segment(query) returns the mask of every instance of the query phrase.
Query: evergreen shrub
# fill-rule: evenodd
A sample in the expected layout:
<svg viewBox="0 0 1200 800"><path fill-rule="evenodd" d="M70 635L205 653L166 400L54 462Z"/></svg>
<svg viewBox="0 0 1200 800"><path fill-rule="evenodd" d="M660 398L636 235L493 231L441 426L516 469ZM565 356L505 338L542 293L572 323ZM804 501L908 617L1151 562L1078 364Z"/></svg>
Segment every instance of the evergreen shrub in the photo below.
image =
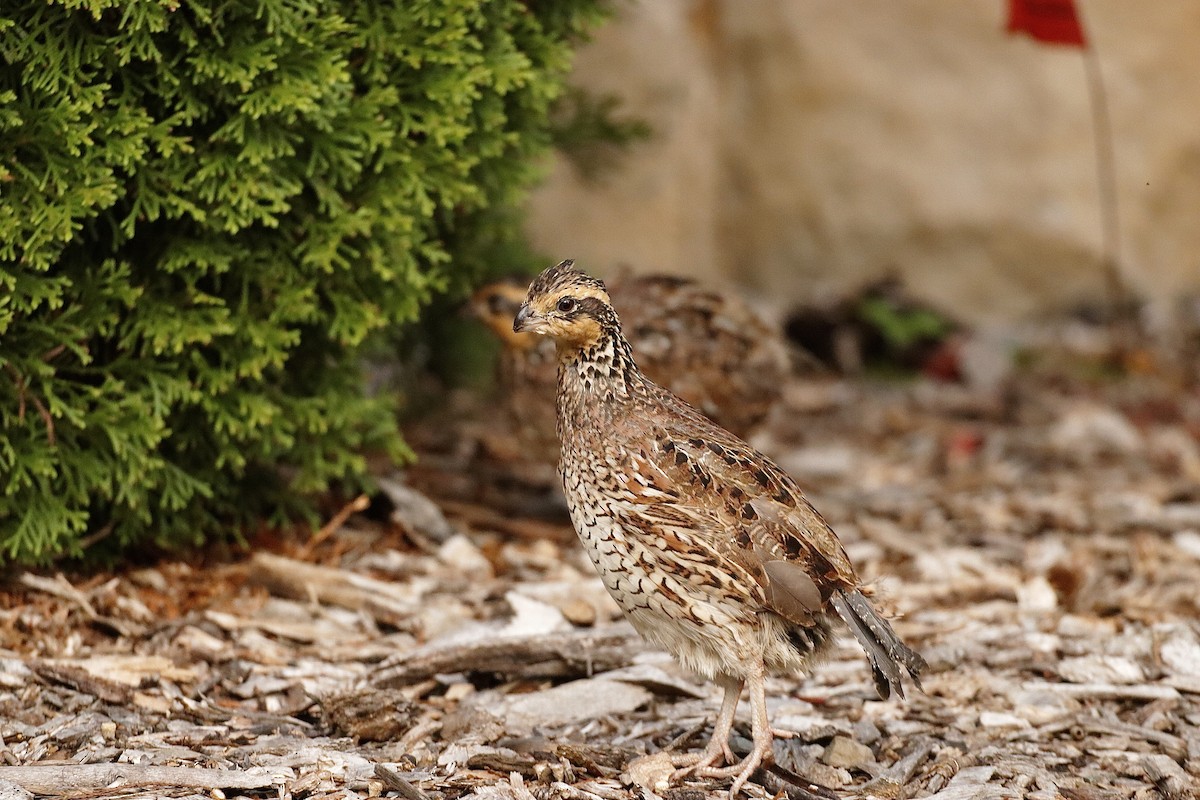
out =
<svg viewBox="0 0 1200 800"><path fill-rule="evenodd" d="M415 320L430 297L468 283L498 246L515 236L515 204L533 176L532 159L548 147L548 107L561 90L573 43L599 17L598 0L411 0L396 3L337 0L6 0L0 7L0 561L40 562L84 552L89 542L188 544L339 482L363 479L367 448L403 455L390 398L364 394L359 355L382 332Z"/></svg>

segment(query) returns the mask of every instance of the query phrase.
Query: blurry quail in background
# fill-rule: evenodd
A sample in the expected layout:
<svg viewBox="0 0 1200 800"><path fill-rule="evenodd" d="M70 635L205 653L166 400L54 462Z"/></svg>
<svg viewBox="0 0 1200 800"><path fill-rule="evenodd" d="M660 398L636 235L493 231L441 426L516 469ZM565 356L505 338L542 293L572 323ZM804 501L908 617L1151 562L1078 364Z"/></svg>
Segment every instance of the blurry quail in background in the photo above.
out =
<svg viewBox="0 0 1200 800"><path fill-rule="evenodd" d="M546 338L514 331L512 321L525 297L528 282L526 278L513 277L489 284L476 291L468 304L471 311L488 328L501 344L496 376L500 408L512 433L520 442L524 458L541 462L552 461L557 457L558 441L555 429L555 412L553 399L557 378L557 364L553 342Z"/></svg>
<svg viewBox="0 0 1200 800"><path fill-rule="evenodd" d="M803 673L832 641L832 618L840 618L864 647L881 697L903 693L902 673L917 680L926 663L902 642L860 591L860 582L835 533L786 474L763 455L651 380L641 372L604 283L563 262L537 276L516 314L512 330L546 335L555 341L557 368L557 423L561 444L560 475L574 526L608 590L636 629L649 641L670 651L685 667L720 684L726 691L710 742L702 753L674 755L675 775L733 779L732 796L772 754L773 733L767 717L765 678L769 673ZM749 686L754 748L736 764L728 742L741 690Z"/></svg>
<svg viewBox="0 0 1200 800"><path fill-rule="evenodd" d="M777 400L789 367L787 350L781 331L770 325L737 297L705 288L690 279L660 275L624 275L612 283L610 297L625 323L626 335L641 368L650 377L728 429L744 436L764 419ZM512 330L512 320L525 297L528 278L512 278L486 285L473 295L470 307L503 344L498 374L503 403L514 423L536 443L552 442L550 449L536 448L538 455L552 454L556 448L554 396L558 367L552 340Z"/></svg>

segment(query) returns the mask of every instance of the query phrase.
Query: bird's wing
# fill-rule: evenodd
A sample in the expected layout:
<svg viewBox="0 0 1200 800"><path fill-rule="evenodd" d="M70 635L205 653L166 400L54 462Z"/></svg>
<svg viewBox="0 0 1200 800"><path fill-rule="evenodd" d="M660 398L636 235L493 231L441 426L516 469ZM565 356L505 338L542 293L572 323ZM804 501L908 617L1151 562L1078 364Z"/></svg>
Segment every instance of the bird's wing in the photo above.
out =
<svg viewBox="0 0 1200 800"><path fill-rule="evenodd" d="M664 391L669 413L647 422L650 435L641 437L629 478L630 514L641 519L643 527L682 532L725 562L730 571L746 570L761 585L766 607L797 623L808 623L835 591L857 589L858 579L845 552L830 526L805 498L793 480L766 457Z"/></svg>

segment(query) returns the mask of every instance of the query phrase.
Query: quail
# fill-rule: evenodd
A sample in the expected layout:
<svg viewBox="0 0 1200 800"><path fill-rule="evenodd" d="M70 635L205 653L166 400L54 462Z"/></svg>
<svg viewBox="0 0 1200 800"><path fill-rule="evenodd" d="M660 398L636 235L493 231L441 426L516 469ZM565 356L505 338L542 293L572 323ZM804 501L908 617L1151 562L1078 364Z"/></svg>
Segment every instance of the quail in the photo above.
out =
<svg viewBox="0 0 1200 800"><path fill-rule="evenodd" d="M917 682L926 662L903 642L862 593L860 581L834 531L805 498L793 480L766 457L645 376L638 367L605 284L563 261L534 278L512 324L513 331L543 334L555 342L557 367L557 430L561 446L559 470L573 525L612 597L644 639L669 651L688 669L723 686L724 695L711 740L702 752L670 756L678 777L733 778L730 794L735 796L760 765L770 758L774 735L767 716L765 677L807 671L832 641L834 620L841 619L865 650L879 696L903 695L902 673ZM742 688L749 688L754 746L736 763L728 742Z"/></svg>
<svg viewBox="0 0 1200 800"><path fill-rule="evenodd" d="M781 330L769 324L736 296L706 288L694 280L661 274L639 275L626 274L616 278L609 290L613 304L625 322L626 336L642 370L650 377L728 429L744 436L763 420L778 399L783 381L789 369L788 354ZM473 295L469 307L503 344L497 377L508 414L540 453L553 453L536 445L549 439L556 448L553 388L556 384L557 362L552 341L512 329L512 319L525 297L528 279L510 278L486 285Z"/></svg>
<svg viewBox="0 0 1200 800"><path fill-rule="evenodd" d="M485 285L474 293L468 306L472 314L480 320L501 343L500 357L497 364L498 408L509 428L508 435L520 442L522 459L543 464L557 458L558 441L555 429L556 414L553 402L557 371L555 348L551 340L531 334L513 331L512 321L525 296L528 283L528 278L511 277Z"/></svg>

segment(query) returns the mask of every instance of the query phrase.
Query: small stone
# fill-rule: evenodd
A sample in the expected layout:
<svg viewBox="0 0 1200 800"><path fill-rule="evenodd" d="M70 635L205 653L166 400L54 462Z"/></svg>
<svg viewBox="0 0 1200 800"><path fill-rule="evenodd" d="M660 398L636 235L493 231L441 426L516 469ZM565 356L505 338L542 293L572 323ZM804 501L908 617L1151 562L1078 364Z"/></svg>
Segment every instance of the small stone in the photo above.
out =
<svg viewBox="0 0 1200 800"><path fill-rule="evenodd" d="M821 757L822 763L835 768L856 768L862 765L874 763L876 759L870 748L848 737L842 736L836 736L826 748Z"/></svg>
<svg viewBox="0 0 1200 800"><path fill-rule="evenodd" d="M584 627L589 627L595 624L597 617L596 609L591 603L580 598L576 598L563 602L560 606L560 610L565 618L574 625Z"/></svg>

